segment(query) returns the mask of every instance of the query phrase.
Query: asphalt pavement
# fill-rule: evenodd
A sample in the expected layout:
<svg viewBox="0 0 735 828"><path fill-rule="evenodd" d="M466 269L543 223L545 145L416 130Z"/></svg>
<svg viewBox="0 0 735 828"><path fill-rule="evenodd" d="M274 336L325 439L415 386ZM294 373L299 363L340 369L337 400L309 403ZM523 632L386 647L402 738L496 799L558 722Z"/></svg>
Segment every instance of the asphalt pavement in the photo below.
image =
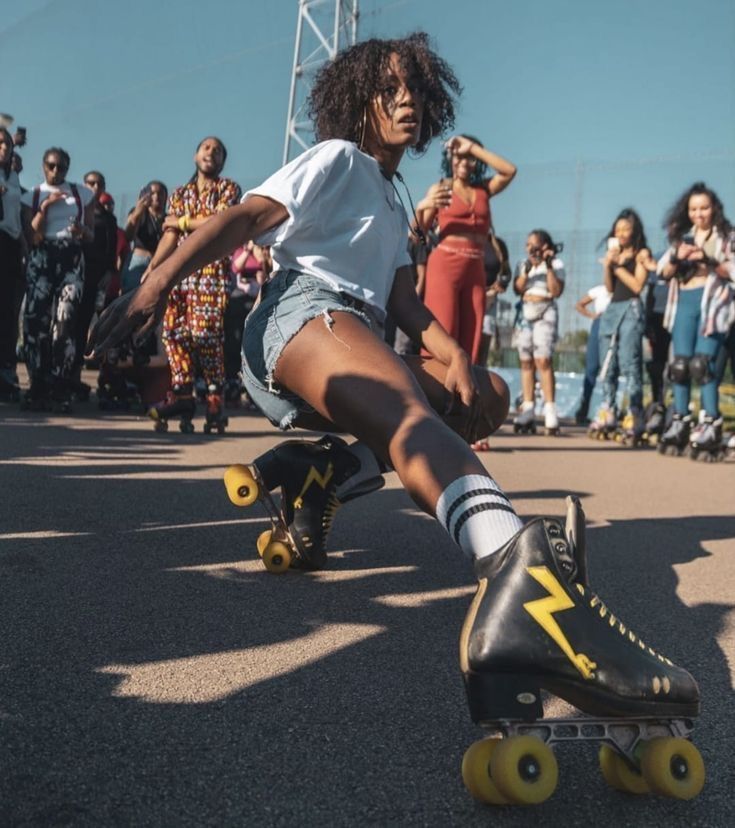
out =
<svg viewBox="0 0 735 828"><path fill-rule="evenodd" d="M154 433L151 422L131 414L101 414L90 401L67 417L20 413L15 405L0 407L0 825L515 826L532 825L729 826L735 824L735 700L735 463L705 464L591 441L571 426L558 438L514 436L506 425L481 459L511 497L521 516L563 515L565 494L578 493L587 512L590 571L594 588L624 623L699 679L704 704L694 737L707 765L707 783L699 798L690 802L622 795L604 785L593 745L564 745L557 751L561 781L551 800L536 808L491 808L474 802L461 783L462 753L482 734L469 719L457 662L458 633L473 590L472 570L436 523L418 511L391 474L384 489L342 508L330 539L330 567L322 573L273 575L263 570L254 542L267 523L260 506L238 510L226 497L221 475L229 463L250 461L283 438L255 413L235 411L226 436L191 435ZM550 713L564 709L552 699Z"/></svg>

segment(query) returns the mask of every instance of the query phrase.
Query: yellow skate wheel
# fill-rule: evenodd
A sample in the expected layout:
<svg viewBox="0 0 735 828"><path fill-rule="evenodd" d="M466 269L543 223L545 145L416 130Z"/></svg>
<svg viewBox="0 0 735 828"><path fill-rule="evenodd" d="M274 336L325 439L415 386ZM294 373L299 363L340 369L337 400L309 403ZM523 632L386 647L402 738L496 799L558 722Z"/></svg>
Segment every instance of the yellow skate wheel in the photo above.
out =
<svg viewBox="0 0 735 828"><path fill-rule="evenodd" d="M628 763L623 757L610 747L603 745L600 750L599 756L600 766L605 780L613 787L623 792L636 795L649 794L651 790L646 780L640 771L632 769ZM617 784L612 783L611 779L615 780Z"/></svg>
<svg viewBox="0 0 735 828"><path fill-rule="evenodd" d="M268 545L271 541L273 533L272 528L261 533L258 538L256 543L258 554L262 558L265 550Z"/></svg>
<svg viewBox="0 0 735 828"><path fill-rule="evenodd" d="M642 776L632 771L621 755L608 745L604 744L600 748L598 756L600 768L604 779L609 786L619 791L634 794L642 794L650 792Z"/></svg>
<svg viewBox="0 0 735 828"><path fill-rule="evenodd" d="M280 574L286 572L290 565L292 557L289 547L284 543L280 541L272 541L265 548L262 555L263 562L267 570L273 573Z"/></svg>
<svg viewBox="0 0 735 828"><path fill-rule="evenodd" d="M483 739L472 744L465 753L462 762L462 776L464 784L469 793L477 800L486 804L498 805L511 804L509 800L500 793L490 775L490 760L497 747L500 743L500 739Z"/></svg>
<svg viewBox="0 0 735 828"><path fill-rule="evenodd" d="M617 774L617 765L618 755L610 746L603 744L600 748L598 755L599 765L604 779L608 786L620 791L625 790Z"/></svg>
<svg viewBox="0 0 735 828"><path fill-rule="evenodd" d="M705 781L705 770L703 760L699 751L689 740L669 737L653 739L645 744L641 759L642 772L652 791L658 794L676 799L687 800L694 798L700 793Z"/></svg>
<svg viewBox="0 0 735 828"><path fill-rule="evenodd" d="M238 464L229 467L225 472L224 477L224 481L227 492L230 499L233 504L239 506L248 506L255 502L259 493L258 485L253 476L249 468L244 465Z"/></svg>
<svg viewBox="0 0 735 828"><path fill-rule="evenodd" d="M495 749L490 760L490 773L500 793L515 804L540 804L552 795L558 783L558 766L552 749L540 740L532 736L516 736L501 741L500 745Z"/></svg>

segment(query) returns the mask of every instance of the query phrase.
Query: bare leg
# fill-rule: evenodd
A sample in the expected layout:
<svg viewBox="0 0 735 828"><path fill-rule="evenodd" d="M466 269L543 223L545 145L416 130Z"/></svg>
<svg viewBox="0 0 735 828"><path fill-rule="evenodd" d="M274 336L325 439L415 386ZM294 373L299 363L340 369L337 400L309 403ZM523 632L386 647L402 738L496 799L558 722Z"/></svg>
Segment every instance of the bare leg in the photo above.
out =
<svg viewBox="0 0 735 828"><path fill-rule="evenodd" d="M522 393L524 402L530 402L534 401L535 397L534 391L535 381L534 364L532 360L521 360L521 379Z"/></svg>
<svg viewBox="0 0 735 828"><path fill-rule="evenodd" d="M553 369L552 358L539 358L535 360L535 366L539 373L540 382L545 402L555 402L555 379Z"/></svg>
<svg viewBox="0 0 735 828"><path fill-rule="evenodd" d="M306 401L328 422L364 441L379 457L392 465L409 493L419 505L431 514L440 495L453 480L471 474L487 475L486 470L461 437L450 429L436 414L447 400L443 385L444 370L433 360L410 358L404 362L359 320L349 313L334 312L334 326L329 330L320 317L308 322L283 350L276 368L275 380ZM487 433L496 428L507 410L507 390L500 378L485 372L480 378L481 398L489 404L485 419Z"/></svg>

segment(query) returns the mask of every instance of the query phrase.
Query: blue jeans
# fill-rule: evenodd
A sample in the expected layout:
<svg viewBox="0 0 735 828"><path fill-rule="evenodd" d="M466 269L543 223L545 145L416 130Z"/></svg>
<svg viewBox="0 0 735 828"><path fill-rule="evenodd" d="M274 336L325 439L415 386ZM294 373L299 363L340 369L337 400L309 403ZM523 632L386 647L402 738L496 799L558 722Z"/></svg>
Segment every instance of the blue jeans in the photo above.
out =
<svg viewBox="0 0 735 828"><path fill-rule="evenodd" d="M702 335L701 304L704 288L697 288L689 290L679 290L677 307L672 332L673 357L691 358L695 353L709 357L708 367L713 379L701 385L701 406L709 416L716 417L719 413L718 404L717 357L724 339L724 334L715 334L708 336ZM685 416L688 412L691 393L691 382L673 384L675 412Z"/></svg>
<svg viewBox="0 0 735 828"><path fill-rule="evenodd" d="M644 316L641 301L637 298L610 303L600 319L599 359L603 366L609 351L609 360L603 382L604 399L612 409L615 405L619 375L625 376L630 408L642 409L642 338L644 330Z"/></svg>
<svg viewBox="0 0 735 828"><path fill-rule="evenodd" d="M124 294L137 288L140 284L141 278L152 258L150 255L144 256L133 253L125 265L121 275L121 293Z"/></svg>
<svg viewBox="0 0 735 828"><path fill-rule="evenodd" d="M600 348L599 339L600 317L596 317L592 322L587 343L585 359L585 373L583 387L582 401L580 407L580 412L583 416L587 416L590 402L600 367Z"/></svg>

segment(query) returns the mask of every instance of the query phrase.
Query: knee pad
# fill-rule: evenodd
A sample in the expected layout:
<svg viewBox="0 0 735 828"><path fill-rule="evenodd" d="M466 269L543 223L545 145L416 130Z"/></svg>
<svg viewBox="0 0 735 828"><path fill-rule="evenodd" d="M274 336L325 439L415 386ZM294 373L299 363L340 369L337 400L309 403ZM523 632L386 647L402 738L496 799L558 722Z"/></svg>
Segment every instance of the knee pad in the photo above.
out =
<svg viewBox="0 0 735 828"><path fill-rule="evenodd" d="M690 358L682 356L675 356L669 366L668 372L670 381L676 384L685 384L689 382L690 376Z"/></svg>
<svg viewBox="0 0 735 828"><path fill-rule="evenodd" d="M712 381L715 377L711 370L711 359L708 355L700 354L695 354L689 361L689 372L691 379L701 385Z"/></svg>

